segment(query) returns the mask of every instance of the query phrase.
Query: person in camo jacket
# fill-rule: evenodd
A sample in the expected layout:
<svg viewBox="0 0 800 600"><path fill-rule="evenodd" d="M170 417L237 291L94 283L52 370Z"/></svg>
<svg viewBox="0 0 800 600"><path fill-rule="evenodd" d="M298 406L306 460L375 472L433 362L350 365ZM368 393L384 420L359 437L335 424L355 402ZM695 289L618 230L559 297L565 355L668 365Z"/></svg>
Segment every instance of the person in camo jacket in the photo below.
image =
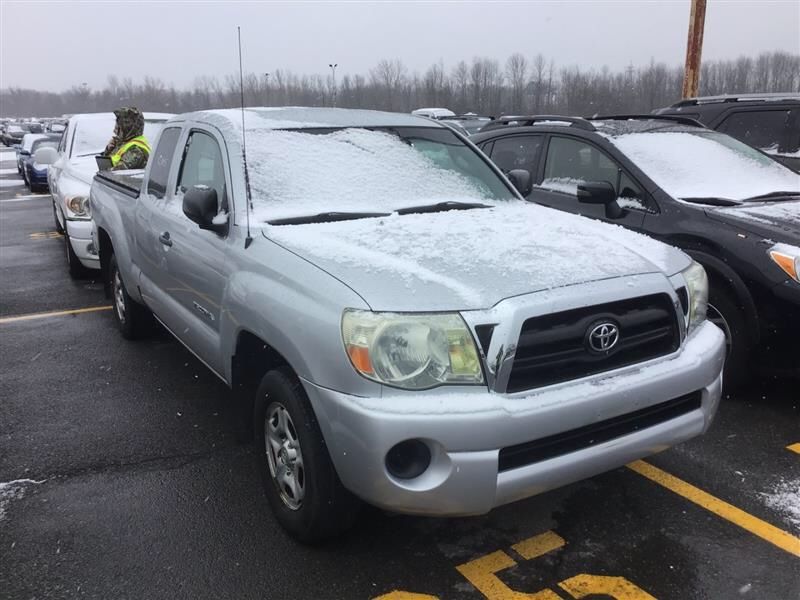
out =
<svg viewBox="0 0 800 600"><path fill-rule="evenodd" d="M146 139L143 135L144 127L144 114L136 107L123 107L114 111L116 118L116 124L113 135L105 149L104 154L110 158L112 163L112 170L137 169L145 168L151 149Z"/></svg>

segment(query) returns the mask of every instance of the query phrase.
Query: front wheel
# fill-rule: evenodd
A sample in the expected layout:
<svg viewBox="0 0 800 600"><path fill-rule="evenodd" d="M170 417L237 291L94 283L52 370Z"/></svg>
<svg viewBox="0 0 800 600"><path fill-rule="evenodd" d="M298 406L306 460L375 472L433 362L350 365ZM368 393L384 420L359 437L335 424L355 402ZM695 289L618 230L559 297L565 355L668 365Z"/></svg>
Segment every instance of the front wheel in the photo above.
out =
<svg viewBox="0 0 800 600"><path fill-rule="evenodd" d="M116 256L112 254L110 258L108 271L109 281L109 287L112 297L114 319L123 338L130 340L142 338L148 334L152 326L152 315L147 308L134 300L129 296L118 267Z"/></svg>
<svg viewBox="0 0 800 600"><path fill-rule="evenodd" d="M272 510L281 526L294 538L305 543L315 543L335 536L352 527L361 502L344 488L336 472L309 401L298 378L287 367L268 372L263 378L257 392L254 408L254 425L257 456L265 492Z"/></svg>
<svg viewBox="0 0 800 600"><path fill-rule="evenodd" d="M724 372L724 383L726 388L730 390L735 388L747 380L749 373L749 361L752 345L751 337L748 333L743 311L731 297L712 285L712 289L709 300L707 315L708 320L719 327L725 335L726 349L726 360Z"/></svg>

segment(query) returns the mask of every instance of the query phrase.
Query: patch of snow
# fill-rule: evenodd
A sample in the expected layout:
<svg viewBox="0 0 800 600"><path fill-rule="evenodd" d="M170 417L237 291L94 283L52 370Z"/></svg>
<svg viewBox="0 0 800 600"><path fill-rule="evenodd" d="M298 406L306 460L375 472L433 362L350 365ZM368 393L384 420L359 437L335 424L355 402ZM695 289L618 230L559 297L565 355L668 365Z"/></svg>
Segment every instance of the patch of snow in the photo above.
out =
<svg viewBox="0 0 800 600"><path fill-rule="evenodd" d="M796 202L790 201L783 201L771 203L762 203L725 208L716 209L717 212L769 225L773 225L777 222L800 224L800 201Z"/></svg>
<svg viewBox="0 0 800 600"><path fill-rule="evenodd" d="M777 191L800 191L800 175L737 140L717 132L651 132L606 136L658 185L674 198L690 198L713 197L740 200Z"/></svg>
<svg viewBox="0 0 800 600"><path fill-rule="evenodd" d="M212 225L222 225L228 223L228 213L223 210L216 215L212 220Z"/></svg>
<svg viewBox="0 0 800 600"><path fill-rule="evenodd" d="M620 207L625 208L639 210L647 210L643 203L639 199L635 198L627 198L621 197L617 199L617 201Z"/></svg>
<svg viewBox="0 0 800 600"><path fill-rule="evenodd" d="M0 176L9 175L18 175L18 172L16 168L12 168L10 169L0 169Z"/></svg>
<svg viewBox="0 0 800 600"><path fill-rule="evenodd" d="M487 202L493 195L480 181L449 168L437 166L437 159L446 164L451 160L444 145L434 144L420 149L389 133L353 128L320 134L281 130L268 130L249 137L247 149L250 181L254 206L251 219L259 221L331 211L350 212L387 212L404 207L449 201L462 202Z"/></svg>
<svg viewBox="0 0 800 600"><path fill-rule="evenodd" d="M20 479L7 482L0 482L0 522L6 518L8 504L13 500L21 499L25 493L26 486L32 484L40 484L44 482L30 479Z"/></svg>
<svg viewBox="0 0 800 600"><path fill-rule="evenodd" d="M761 493L760 495L764 498L767 505L782 514L794 527L800 533L800 479L793 480L783 480L769 493Z"/></svg>
<svg viewBox="0 0 800 600"><path fill-rule="evenodd" d="M566 193L573 195L577 195L577 186L585 182L582 180L565 177L559 177L557 178L549 178L542 181L538 187Z"/></svg>
<svg viewBox="0 0 800 600"><path fill-rule="evenodd" d="M24 181L20 178L14 178L12 179L0 179L0 187L11 187L23 185Z"/></svg>
<svg viewBox="0 0 800 600"><path fill-rule="evenodd" d="M4 161L15 160L16 158L16 152L12 150L4 150L0 151L0 161Z"/></svg>

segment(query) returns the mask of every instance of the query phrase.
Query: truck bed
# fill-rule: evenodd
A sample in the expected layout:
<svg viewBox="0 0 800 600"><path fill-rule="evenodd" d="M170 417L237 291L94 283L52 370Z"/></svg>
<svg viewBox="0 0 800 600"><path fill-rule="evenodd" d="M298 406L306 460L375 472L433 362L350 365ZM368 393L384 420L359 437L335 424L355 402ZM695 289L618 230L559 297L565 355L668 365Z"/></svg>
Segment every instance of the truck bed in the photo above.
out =
<svg viewBox="0 0 800 600"><path fill-rule="evenodd" d="M138 198L140 191L145 170L112 171L97 171L95 178L104 184L132 198Z"/></svg>

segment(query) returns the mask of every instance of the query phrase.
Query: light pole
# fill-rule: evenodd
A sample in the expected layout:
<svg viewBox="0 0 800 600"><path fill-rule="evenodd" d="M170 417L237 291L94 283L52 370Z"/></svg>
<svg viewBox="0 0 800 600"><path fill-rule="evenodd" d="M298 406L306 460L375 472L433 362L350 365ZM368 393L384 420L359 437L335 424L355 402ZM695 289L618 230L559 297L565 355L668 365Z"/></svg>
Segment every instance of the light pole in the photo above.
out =
<svg viewBox="0 0 800 600"><path fill-rule="evenodd" d="M338 67L338 63L333 63L328 65L332 72L333 99L332 103L334 108L336 106L337 93L336 80L336 68Z"/></svg>
<svg viewBox="0 0 800 600"><path fill-rule="evenodd" d="M265 81L265 92L266 104L268 107L269 103L269 81L270 73L266 72L264 73Z"/></svg>

